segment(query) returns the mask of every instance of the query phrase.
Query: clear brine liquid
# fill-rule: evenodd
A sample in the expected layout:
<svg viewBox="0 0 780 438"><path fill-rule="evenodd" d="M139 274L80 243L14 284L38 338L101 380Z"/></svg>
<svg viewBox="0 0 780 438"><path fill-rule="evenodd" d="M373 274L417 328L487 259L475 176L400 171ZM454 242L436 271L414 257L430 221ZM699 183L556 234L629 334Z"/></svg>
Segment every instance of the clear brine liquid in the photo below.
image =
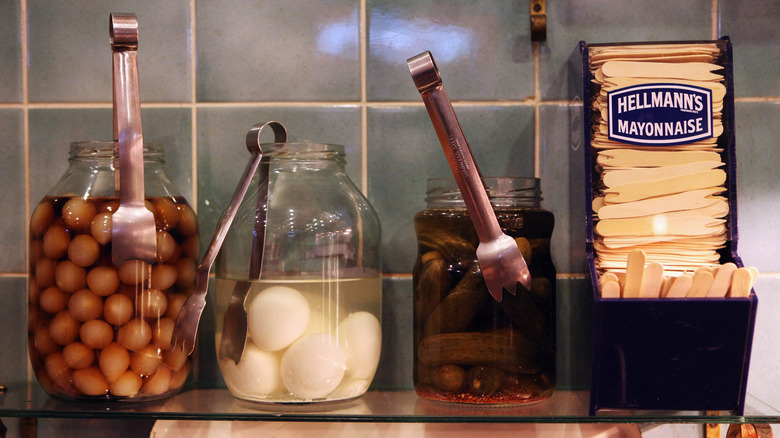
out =
<svg viewBox="0 0 780 438"><path fill-rule="evenodd" d="M381 276L333 280L267 279L253 281L245 303L250 328L241 362L236 366L231 359L222 359L220 366L225 382L233 395L244 400L264 402L307 402L351 399L362 395L368 388L378 365L381 342ZM251 304L261 293L272 288L278 291L279 287L294 289L304 298L309 308L305 330L290 344L281 349L263 349L265 338L252 339L252 319L278 320L268 328L272 333L279 326L284 326L301 313L296 312L274 315L274 308L255 313L259 309ZM221 340L223 319L237 281L217 277L216 283L217 303L216 338L217 350ZM313 339L331 339L323 344L317 344Z"/></svg>
<svg viewBox="0 0 780 438"><path fill-rule="evenodd" d="M319 279L263 279L252 281L252 287L245 302L245 308L258 293L273 286L283 286L295 289L305 296L310 306L311 314L329 321L335 325L348 315L358 311L366 311L380 318L381 314L382 290L381 277L372 277L341 279L324 281ZM216 331L221 334L222 328L222 316L227 309L232 294L238 281L230 279L216 278L215 284L216 292L216 312L219 316L216 321Z"/></svg>

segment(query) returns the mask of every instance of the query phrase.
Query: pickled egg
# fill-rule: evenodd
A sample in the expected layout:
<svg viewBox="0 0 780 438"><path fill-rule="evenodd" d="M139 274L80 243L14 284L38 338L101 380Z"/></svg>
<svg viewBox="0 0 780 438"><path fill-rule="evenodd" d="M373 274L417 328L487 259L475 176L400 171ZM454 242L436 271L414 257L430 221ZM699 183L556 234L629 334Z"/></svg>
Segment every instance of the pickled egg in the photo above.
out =
<svg viewBox="0 0 780 438"><path fill-rule="evenodd" d="M281 377L285 386L294 396L304 399L316 399L325 397L335 389L341 382L344 376L346 368L346 355L344 351L338 344L338 340L329 334L319 333L305 336L294 343L285 351L281 361Z"/></svg>
<svg viewBox="0 0 780 438"><path fill-rule="evenodd" d="M194 234L198 230L197 218L191 207L185 204L178 204L177 207L179 211L180 217L176 227L177 230L181 235L186 236Z"/></svg>
<svg viewBox="0 0 780 438"><path fill-rule="evenodd" d="M172 235L165 231L157 231L157 249L156 262L160 263L165 262L169 260L176 250L177 246L178 246Z"/></svg>
<svg viewBox="0 0 780 438"><path fill-rule="evenodd" d="M280 364L280 353L264 351L249 342L238 365L231 359L221 359L220 364L220 369L229 388L235 393L256 396L265 396L271 394L281 387Z"/></svg>
<svg viewBox="0 0 780 438"><path fill-rule="evenodd" d="M39 296L39 305L41 309L48 313L55 314L65 309L67 305L69 296L60 289L54 286L50 286L42 291Z"/></svg>
<svg viewBox="0 0 780 438"><path fill-rule="evenodd" d="M155 198L152 202L154 207L157 229L162 230L168 230L176 226L179 220L180 216L177 206L171 199L165 198Z"/></svg>
<svg viewBox="0 0 780 438"><path fill-rule="evenodd" d="M247 322L249 334L256 345L265 351L277 351L285 348L291 344L303 334L309 322L310 313L309 304L301 293L295 289L283 286L273 286L263 290L252 299L247 308Z"/></svg>
<svg viewBox="0 0 780 438"><path fill-rule="evenodd" d="M104 318L107 322L116 326L120 326L125 324L132 318L134 311L134 305L132 300L127 296L123 294L114 294L107 297L104 304L103 314Z"/></svg>
<svg viewBox="0 0 780 438"><path fill-rule="evenodd" d="M193 285L195 281L197 267L194 258L188 257L182 257L176 262L177 276L176 284L179 286L185 287Z"/></svg>
<svg viewBox="0 0 780 438"><path fill-rule="evenodd" d="M175 320L167 317L163 317L158 320L153 327L153 341L156 346L164 350L169 350L171 347L171 339L175 324Z"/></svg>
<svg viewBox="0 0 780 438"><path fill-rule="evenodd" d="M51 337L49 328L46 326L39 326L34 332L33 341L35 349L40 355L47 355L60 349L60 347Z"/></svg>
<svg viewBox="0 0 780 438"><path fill-rule="evenodd" d="M165 316L175 320L178 316L181 309L188 297L182 293L177 293L169 296L168 299L168 304Z"/></svg>
<svg viewBox="0 0 780 438"><path fill-rule="evenodd" d="M363 311L350 314L340 323L337 330L339 338L339 343L346 351L346 364L348 376L353 379L362 379L369 380L373 377L379 362L382 340L380 322L373 314Z"/></svg>
<svg viewBox="0 0 780 438"><path fill-rule="evenodd" d="M53 341L60 345L66 345L72 342L77 338L81 325L81 323L73 317L69 311L63 310L53 317L49 325L49 329L50 335Z"/></svg>
<svg viewBox="0 0 780 438"><path fill-rule="evenodd" d="M113 340L113 329L109 323L99 319L94 319L85 322L81 327L79 331L79 337L84 344L89 347L95 349L101 349L109 345Z"/></svg>
<svg viewBox="0 0 780 438"><path fill-rule="evenodd" d="M157 264L152 267L151 278L151 287L160 290L165 290L171 287L176 283L178 271L176 266L167 264Z"/></svg>
<svg viewBox="0 0 780 438"><path fill-rule="evenodd" d="M72 342L64 347L62 351L63 359L68 366L73 369L82 369L91 365L95 358L95 354L93 350L80 342Z"/></svg>
<svg viewBox="0 0 780 438"><path fill-rule="evenodd" d="M44 363L45 368L48 375L54 382L58 383L62 381L64 377L69 377L70 369L64 360L61 352L55 352L46 356Z"/></svg>
<svg viewBox="0 0 780 438"><path fill-rule="evenodd" d="M83 289L74 293L70 298L68 304L68 308L72 316L79 321L88 321L100 317L103 313L103 299L89 289Z"/></svg>
<svg viewBox="0 0 780 438"><path fill-rule="evenodd" d="M97 266L89 270L86 277L87 285L96 295L105 297L110 295L117 291L120 284L119 278L116 269L112 266Z"/></svg>
<svg viewBox="0 0 780 438"><path fill-rule="evenodd" d="M104 395L108 393L108 382L102 372L97 367L87 367L89 368L80 369L73 371L72 377L75 387L85 395L93 396Z"/></svg>
<svg viewBox="0 0 780 438"><path fill-rule="evenodd" d="M97 209L92 202L79 198L71 198L62 206L62 216L66 226L71 229L81 231L89 228L94 217L97 213Z"/></svg>
<svg viewBox="0 0 780 438"><path fill-rule="evenodd" d="M180 370L174 371L171 382L171 389L178 389L182 387L186 381L188 376L191 369L191 365L188 361Z"/></svg>
<svg viewBox="0 0 780 438"><path fill-rule="evenodd" d="M46 230L52 223L54 218L54 209L51 203L46 201L43 201L38 204L31 215L30 226L30 231L33 235L38 236L45 232Z"/></svg>
<svg viewBox="0 0 780 438"><path fill-rule="evenodd" d="M172 369L176 371L180 370L187 363L188 355L183 349L178 348L170 350L164 351L163 354L164 363Z"/></svg>
<svg viewBox="0 0 780 438"><path fill-rule="evenodd" d="M117 340L119 344L131 351L139 350L151 342L152 334L152 330L150 325L142 319L132 319L120 328L117 334Z"/></svg>
<svg viewBox="0 0 780 438"><path fill-rule="evenodd" d="M100 246L96 240L90 235L84 233L73 238L69 244L67 251L69 259L79 266L83 267L87 267L96 262L100 255Z"/></svg>
<svg viewBox="0 0 780 438"><path fill-rule="evenodd" d="M134 285L141 284L147 280L151 273L151 266L148 264L140 260L128 260L119 267L117 271L120 282L130 285Z"/></svg>
<svg viewBox="0 0 780 438"><path fill-rule="evenodd" d="M43 244L42 249L45 256L53 259L57 259L62 257L66 254L70 240L70 235L66 228L60 225L54 225L50 226L43 236L42 242Z"/></svg>
<svg viewBox="0 0 780 438"><path fill-rule="evenodd" d="M149 344L141 349L132 353L130 357L130 369L139 375L146 376L153 374L163 362L162 352L159 348L152 344Z"/></svg>
<svg viewBox="0 0 780 438"><path fill-rule="evenodd" d="M37 260L34 267L34 278L38 287L47 287L55 284L55 274L57 263L57 261L46 257L44 257Z"/></svg>
<svg viewBox="0 0 780 438"><path fill-rule="evenodd" d="M63 260L56 265L55 272L55 282L58 287L65 292L72 293L84 288L86 285L86 270L70 260Z"/></svg>
<svg viewBox="0 0 780 438"><path fill-rule="evenodd" d="M102 245L108 244L112 238L112 212L103 212L96 214L90 225L90 233L96 241Z"/></svg>
<svg viewBox="0 0 780 438"><path fill-rule="evenodd" d="M99 367L109 382L113 382L127 370L130 364L130 354L124 347L117 343L113 343L103 348L99 355Z"/></svg>
<svg viewBox="0 0 780 438"><path fill-rule="evenodd" d="M167 309L168 299L162 291L149 288L137 294L135 305L137 316L144 318L158 318L164 315Z"/></svg>
<svg viewBox="0 0 780 438"><path fill-rule="evenodd" d="M110 383L109 390L112 395L120 397L132 397L138 394L143 384L143 380L142 377L130 370L124 372L118 377Z"/></svg>
<svg viewBox="0 0 780 438"><path fill-rule="evenodd" d="M154 374L147 378L141 389L142 393L150 395L157 395L162 394L170 390L173 375L171 370L166 367L160 367Z"/></svg>

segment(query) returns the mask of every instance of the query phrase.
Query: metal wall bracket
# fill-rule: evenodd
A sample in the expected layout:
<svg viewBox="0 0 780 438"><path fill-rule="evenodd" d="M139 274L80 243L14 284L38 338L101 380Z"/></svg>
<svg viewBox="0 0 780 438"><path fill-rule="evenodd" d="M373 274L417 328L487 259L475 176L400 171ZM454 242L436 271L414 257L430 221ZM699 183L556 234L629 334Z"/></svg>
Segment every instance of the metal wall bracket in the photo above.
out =
<svg viewBox="0 0 780 438"><path fill-rule="evenodd" d="M546 41L547 24L546 13L546 0L530 0L530 14L531 36L531 41L536 42L541 42Z"/></svg>

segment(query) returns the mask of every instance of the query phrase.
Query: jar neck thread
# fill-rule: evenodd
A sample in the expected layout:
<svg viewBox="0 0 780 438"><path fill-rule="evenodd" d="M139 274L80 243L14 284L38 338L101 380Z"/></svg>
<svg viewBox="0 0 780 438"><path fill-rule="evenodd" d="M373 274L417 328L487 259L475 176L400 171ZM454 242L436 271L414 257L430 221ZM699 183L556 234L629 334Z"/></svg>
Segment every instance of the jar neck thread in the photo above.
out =
<svg viewBox="0 0 780 438"><path fill-rule="evenodd" d="M529 208L541 208L542 195L539 178L509 177L486 177L482 179L493 207L498 208L524 207ZM465 203L454 179L455 178L433 178L428 180L426 196L426 202L429 208L465 208Z"/></svg>

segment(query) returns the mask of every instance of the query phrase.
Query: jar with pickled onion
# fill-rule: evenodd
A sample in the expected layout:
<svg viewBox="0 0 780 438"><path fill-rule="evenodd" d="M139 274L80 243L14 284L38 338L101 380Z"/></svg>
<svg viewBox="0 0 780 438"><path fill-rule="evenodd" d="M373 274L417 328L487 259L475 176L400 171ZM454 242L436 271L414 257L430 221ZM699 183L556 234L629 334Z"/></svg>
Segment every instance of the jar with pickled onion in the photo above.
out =
<svg viewBox="0 0 780 438"><path fill-rule="evenodd" d="M178 392L187 379L191 366L187 353L171 350L171 336L178 313L186 298L193 292L199 246L198 222L194 211L165 174L163 152L159 146L144 144L144 178L146 207L154 214L157 234L157 256L152 264L133 259L116 267L112 261L112 215L119 207L119 197L115 190L114 143L110 141L86 141L71 143L68 170L33 210L29 226L29 327L29 355L37 380L48 394L59 399L145 401L166 398Z"/></svg>

